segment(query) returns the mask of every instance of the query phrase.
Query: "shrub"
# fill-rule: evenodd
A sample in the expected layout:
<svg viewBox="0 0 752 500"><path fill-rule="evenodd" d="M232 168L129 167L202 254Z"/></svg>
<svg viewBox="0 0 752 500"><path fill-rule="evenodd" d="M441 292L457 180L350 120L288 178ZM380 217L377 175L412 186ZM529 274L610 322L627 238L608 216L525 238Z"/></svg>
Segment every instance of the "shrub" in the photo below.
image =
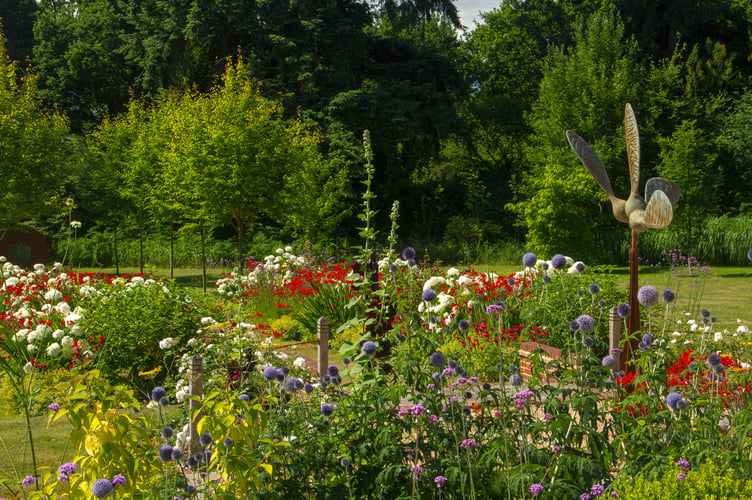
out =
<svg viewBox="0 0 752 500"><path fill-rule="evenodd" d="M281 332L285 340L293 340L297 341L304 340L310 340L315 338L315 334L312 333L310 329L306 327L300 322L287 315L285 315L271 322L271 329L275 332Z"/></svg>
<svg viewBox="0 0 752 500"><path fill-rule="evenodd" d="M178 344L191 338L199 327L204 310L203 304L170 284L172 290L162 283L136 277L127 283L123 280L115 280L112 287L106 289L88 305L83 325L89 338L101 338L105 341L98 347L97 364L103 376L112 383L129 382L145 394L151 385L162 383L168 375L168 370L161 371L153 382L138 377L139 372L148 372L162 366L166 360L169 368L172 360L166 359L159 345L160 340L170 337Z"/></svg>

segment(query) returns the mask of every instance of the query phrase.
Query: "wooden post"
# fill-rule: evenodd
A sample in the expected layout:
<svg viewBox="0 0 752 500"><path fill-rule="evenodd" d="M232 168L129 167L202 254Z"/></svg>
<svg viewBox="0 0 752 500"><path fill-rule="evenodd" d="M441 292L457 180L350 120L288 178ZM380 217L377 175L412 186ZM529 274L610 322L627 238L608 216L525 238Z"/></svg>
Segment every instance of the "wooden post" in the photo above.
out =
<svg viewBox="0 0 752 500"><path fill-rule="evenodd" d="M190 374L189 378L190 382L190 396L201 398L203 395L203 361L201 355L195 355L190 358ZM197 426L202 414L198 409L201 407L201 402L192 398L189 401L189 415L191 416L190 427L190 451L192 455L203 450L199 442L199 434L197 431Z"/></svg>
<svg viewBox="0 0 752 500"><path fill-rule="evenodd" d="M621 319L618 314L618 307L615 306L610 308L609 313L609 347L610 353L616 362L616 366L620 366L621 356L618 351L613 350L620 347L621 333Z"/></svg>
<svg viewBox="0 0 752 500"><path fill-rule="evenodd" d="M318 374L320 378L328 372L328 353L329 331L329 324L327 318L324 317L320 317L317 322L318 344Z"/></svg>

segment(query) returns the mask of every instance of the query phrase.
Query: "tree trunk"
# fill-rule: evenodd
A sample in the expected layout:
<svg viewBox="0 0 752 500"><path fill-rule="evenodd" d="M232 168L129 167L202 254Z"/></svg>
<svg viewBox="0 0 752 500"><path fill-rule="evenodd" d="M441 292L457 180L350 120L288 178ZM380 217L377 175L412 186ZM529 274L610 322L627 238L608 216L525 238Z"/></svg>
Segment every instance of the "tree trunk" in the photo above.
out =
<svg viewBox="0 0 752 500"><path fill-rule="evenodd" d="M143 217L139 217L139 265L140 273L143 274L144 272L144 253L143 246L144 248L143 237Z"/></svg>
<svg viewBox="0 0 752 500"><path fill-rule="evenodd" d="M241 224L236 225L236 229L238 241L237 269L238 275L241 275L243 271L243 229Z"/></svg>
<svg viewBox="0 0 752 500"><path fill-rule="evenodd" d="M119 262L118 249L118 245L117 226L115 226L114 229L114 256L116 271L116 275L119 275Z"/></svg>
<svg viewBox="0 0 752 500"><path fill-rule="evenodd" d="M170 245L169 252L169 278L174 280L174 222L170 222L170 234L169 239L170 237L169 247Z"/></svg>
<svg viewBox="0 0 752 500"><path fill-rule="evenodd" d="M201 243L201 253L202 275L202 288L204 293L208 292L207 291L207 287L206 264L206 257L205 240L206 232L205 228L201 227L200 231Z"/></svg>

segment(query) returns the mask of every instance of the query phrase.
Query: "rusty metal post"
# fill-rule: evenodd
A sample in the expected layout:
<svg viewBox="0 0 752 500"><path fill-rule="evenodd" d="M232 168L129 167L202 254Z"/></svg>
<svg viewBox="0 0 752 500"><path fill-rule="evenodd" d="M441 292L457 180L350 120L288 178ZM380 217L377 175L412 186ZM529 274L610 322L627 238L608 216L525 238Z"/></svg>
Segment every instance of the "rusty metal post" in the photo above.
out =
<svg viewBox="0 0 752 500"><path fill-rule="evenodd" d="M637 231L632 230L630 257L629 304L631 311L628 322L628 341L625 343L623 356L620 365L620 370L627 372L629 370L633 354L638 351L639 340L636 334L640 329L640 317L639 304L637 296L638 292L638 264Z"/></svg>
<svg viewBox="0 0 752 500"><path fill-rule="evenodd" d="M318 374L320 379L328 370L328 354L329 332L329 326L328 319L324 317L320 317L317 322L318 348Z"/></svg>

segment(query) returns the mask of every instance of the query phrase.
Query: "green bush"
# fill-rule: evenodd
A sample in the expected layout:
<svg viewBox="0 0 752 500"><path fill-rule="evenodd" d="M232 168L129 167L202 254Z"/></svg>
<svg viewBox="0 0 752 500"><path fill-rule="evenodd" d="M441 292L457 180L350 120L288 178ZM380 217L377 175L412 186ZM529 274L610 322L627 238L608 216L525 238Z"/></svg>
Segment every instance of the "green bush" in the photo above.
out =
<svg viewBox="0 0 752 500"><path fill-rule="evenodd" d="M729 470L724 471L717 465L707 461L697 469L688 471L683 483L676 476L682 470L677 467L670 468L654 481L641 477L637 477L633 479L622 479L612 484L612 489L618 492L621 499L626 500L664 500L670 498L675 498L683 500L728 500L746 498L752 498L752 481L736 478L733 472Z"/></svg>
<svg viewBox="0 0 752 500"><path fill-rule="evenodd" d="M205 312L203 304L173 285L149 280L144 282L136 277L135 282L126 283L122 280L117 280L87 307L83 324L87 337L95 339L104 339L96 354L97 365L104 377L112 383L129 382L145 394L167 378L174 361L171 357L174 350L162 351L158 345L161 340L170 337L179 347L191 338L200 327L200 321ZM169 369L159 371L154 381L139 377L139 373L147 372L164 366Z"/></svg>
<svg viewBox="0 0 752 500"><path fill-rule="evenodd" d="M34 387L39 389L32 396L30 407L30 414L36 416L48 413L48 405L52 403L59 403L67 398L75 380L80 377L80 370L55 369L53 370L44 370L25 376L24 384L28 384L28 378L34 376ZM24 413L24 402L22 396L12 388L7 376L2 376L0 380L0 415L12 417L22 417Z"/></svg>
<svg viewBox="0 0 752 500"><path fill-rule="evenodd" d="M283 316L273 321L270 326L273 331L283 332L283 339L288 340L300 341L303 340L311 340L315 338L315 334L313 333L300 322L287 315L283 315Z"/></svg>

